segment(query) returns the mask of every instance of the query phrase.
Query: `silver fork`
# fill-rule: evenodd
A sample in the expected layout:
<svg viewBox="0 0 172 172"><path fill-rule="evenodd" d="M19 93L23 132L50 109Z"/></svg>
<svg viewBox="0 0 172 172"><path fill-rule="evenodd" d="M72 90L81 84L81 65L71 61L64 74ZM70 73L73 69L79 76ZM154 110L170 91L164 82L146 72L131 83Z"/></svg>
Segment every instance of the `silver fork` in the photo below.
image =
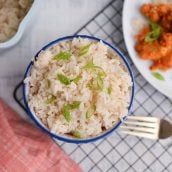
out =
<svg viewBox="0 0 172 172"><path fill-rule="evenodd" d="M120 127L121 129L120 131L123 133L135 136L147 138L152 139L164 139L169 137L172 136L172 124L169 122L163 119L161 119L154 117L135 116L128 116L126 121L124 121L122 126Z"/></svg>

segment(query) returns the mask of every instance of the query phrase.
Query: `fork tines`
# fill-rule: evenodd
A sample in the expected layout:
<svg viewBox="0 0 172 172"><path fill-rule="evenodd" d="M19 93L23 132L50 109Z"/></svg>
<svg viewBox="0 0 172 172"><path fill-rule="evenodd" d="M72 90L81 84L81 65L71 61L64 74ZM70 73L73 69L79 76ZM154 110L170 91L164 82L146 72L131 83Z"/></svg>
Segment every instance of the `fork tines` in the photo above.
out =
<svg viewBox="0 0 172 172"><path fill-rule="evenodd" d="M129 116L126 121L124 121L122 126L121 127L122 130L120 131L123 133L136 136L148 138L153 139L157 139L159 138L160 120L159 118L152 117L134 116Z"/></svg>

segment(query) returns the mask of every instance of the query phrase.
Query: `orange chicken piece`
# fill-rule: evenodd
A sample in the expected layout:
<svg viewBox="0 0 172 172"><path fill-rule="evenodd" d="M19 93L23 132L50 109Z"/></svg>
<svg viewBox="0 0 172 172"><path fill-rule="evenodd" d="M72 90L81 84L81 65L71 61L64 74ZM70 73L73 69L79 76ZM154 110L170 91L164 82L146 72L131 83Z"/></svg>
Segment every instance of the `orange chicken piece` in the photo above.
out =
<svg viewBox="0 0 172 172"><path fill-rule="evenodd" d="M159 69L165 71L171 68L172 68L172 52L171 52L164 57L158 60L153 62L152 67L151 65L150 69L153 70Z"/></svg>
<svg viewBox="0 0 172 172"><path fill-rule="evenodd" d="M160 52L160 46L158 41L154 41L152 42L141 42L136 44L135 48L138 53L140 57L141 58L146 60L148 59L153 60L157 60L161 58L162 56L162 54Z"/></svg>
<svg viewBox="0 0 172 172"><path fill-rule="evenodd" d="M155 22L159 22L162 18L165 15L169 13L170 9L169 5L164 4L156 5L149 4L146 4L142 5L140 9L141 13L147 17L152 21Z"/></svg>
<svg viewBox="0 0 172 172"><path fill-rule="evenodd" d="M162 20L161 24L162 24L163 29L167 32L172 32L172 11L171 11L163 17Z"/></svg>
<svg viewBox="0 0 172 172"><path fill-rule="evenodd" d="M160 39L160 41L146 42L142 41L137 43L135 47L135 48L138 53L140 57L140 58L144 59L157 60L165 56L170 52L172 52L172 33L163 33ZM141 36L141 34L139 37L140 40Z"/></svg>

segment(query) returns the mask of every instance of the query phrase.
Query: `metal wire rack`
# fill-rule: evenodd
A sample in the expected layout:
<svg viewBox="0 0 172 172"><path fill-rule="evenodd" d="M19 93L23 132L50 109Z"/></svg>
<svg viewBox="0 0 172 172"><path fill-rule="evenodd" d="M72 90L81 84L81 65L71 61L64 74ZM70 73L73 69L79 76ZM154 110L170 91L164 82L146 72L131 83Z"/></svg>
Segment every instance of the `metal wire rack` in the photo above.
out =
<svg viewBox="0 0 172 172"><path fill-rule="evenodd" d="M117 131L112 134L105 139L92 143L81 145L70 144L58 141L57 142L66 153L79 164L84 171L95 172L156 172L172 172L172 138L165 140L160 141L160 140L155 141L143 139L126 135L122 135ZM162 118L166 118L168 120L172 120L172 102L167 98L160 93L155 90L139 73L131 61L127 53L124 43L122 31L121 14L123 5L123 1L119 0L113 0L102 10L81 28L74 34L82 34L93 35L100 38L105 40L113 45L115 45L121 49L121 50L128 58L134 72L136 83L136 93L135 100L133 108L132 115L136 115L155 116ZM21 89L22 83L20 83L14 91L14 97L17 103L26 111L23 101L21 93Z"/></svg>

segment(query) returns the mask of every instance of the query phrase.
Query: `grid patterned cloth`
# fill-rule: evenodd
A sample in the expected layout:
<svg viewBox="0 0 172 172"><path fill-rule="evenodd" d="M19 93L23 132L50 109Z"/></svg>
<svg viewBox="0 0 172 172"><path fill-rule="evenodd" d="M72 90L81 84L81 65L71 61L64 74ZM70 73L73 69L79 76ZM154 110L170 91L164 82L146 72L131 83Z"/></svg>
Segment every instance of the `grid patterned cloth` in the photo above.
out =
<svg viewBox="0 0 172 172"><path fill-rule="evenodd" d="M85 172L89 171L90 172L172 172L172 138L164 140L160 140L154 141L131 136L125 135L120 134L120 131L116 131L105 139L96 142L83 145L78 145L66 143L58 141L57 142L66 152L73 159L78 163ZM122 20L121 16L123 4L123 1L119 0L115 0L111 2L91 20L84 26L75 33L82 34L93 35L100 38L105 40L113 45L118 47L128 58L129 61L135 76L136 84L135 99L131 115L153 116L167 119L168 120L172 120L172 104L171 100L167 98L157 91L141 76L136 68L131 61L128 54L124 43L122 31ZM17 96L17 100L22 106L22 98L19 96ZM21 91L19 86L17 89L20 95Z"/></svg>

